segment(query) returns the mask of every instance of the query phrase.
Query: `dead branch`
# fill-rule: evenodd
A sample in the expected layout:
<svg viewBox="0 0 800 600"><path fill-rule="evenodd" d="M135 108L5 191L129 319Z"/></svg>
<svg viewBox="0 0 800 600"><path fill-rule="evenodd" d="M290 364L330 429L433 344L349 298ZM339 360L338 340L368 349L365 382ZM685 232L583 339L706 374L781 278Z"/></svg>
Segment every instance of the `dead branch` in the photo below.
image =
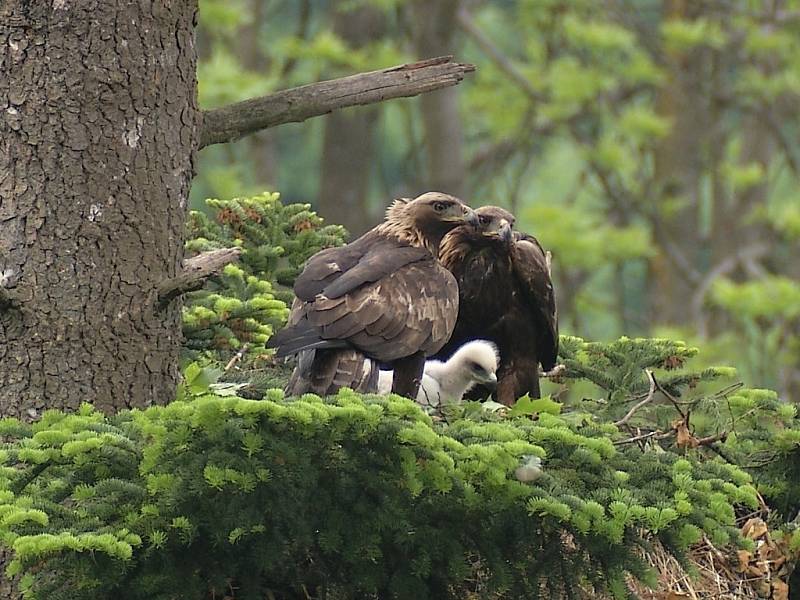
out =
<svg viewBox="0 0 800 600"><path fill-rule="evenodd" d="M656 431L652 431L621 440L614 441L613 444L616 445L622 445L626 444L633 443L655 437L659 440L659 436L663 436L663 432L657 430ZM669 435L673 434L670 430Z"/></svg>
<svg viewBox="0 0 800 600"><path fill-rule="evenodd" d="M719 441L725 442L728 434L726 430L717 434L701 438L696 438L696 442L698 446L710 446L715 443Z"/></svg>
<svg viewBox="0 0 800 600"><path fill-rule="evenodd" d="M163 282L158 288L158 303L160 307L164 307L173 299L188 292L200 289L204 284L206 279L212 275L219 273L224 266L237 260L241 253L241 248L232 247L205 252L184 261L182 270L178 275Z"/></svg>
<svg viewBox="0 0 800 600"><path fill-rule="evenodd" d="M645 368L645 373L647 376L650 383L649 391L646 397L641 401L632 407L625 415L622 419L614 423L615 426L619 427L627 423L639 409L648 403L653 399L657 384L654 376L651 370Z"/></svg>
<svg viewBox="0 0 800 600"><path fill-rule="evenodd" d="M655 377L655 376L651 371L650 376L652 381L655 385L657 390L661 392L666 397L669 399L683 419L688 425L688 414L683 411L680 406L676 398L670 393L659 383Z"/></svg>
<svg viewBox="0 0 800 600"><path fill-rule="evenodd" d="M248 134L267 128L290 122L300 122L312 117L323 115L341 108L375 103L390 99L413 96L458 84L466 74L475 71L475 65L453 62L452 56L445 56L327 81L318 82L210 110L204 111L199 147L234 141Z"/></svg>
<svg viewBox="0 0 800 600"><path fill-rule="evenodd" d="M224 371L230 371L244 356L249 348L249 344L245 343L241 347L237 353L231 358L224 368Z"/></svg>

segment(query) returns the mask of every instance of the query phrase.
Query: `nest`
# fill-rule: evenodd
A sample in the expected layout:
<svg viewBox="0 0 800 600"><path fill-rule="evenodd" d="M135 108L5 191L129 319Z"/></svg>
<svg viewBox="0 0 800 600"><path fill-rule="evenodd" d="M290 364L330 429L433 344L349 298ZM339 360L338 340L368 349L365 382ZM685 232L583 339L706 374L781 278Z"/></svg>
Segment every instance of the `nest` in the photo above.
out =
<svg viewBox="0 0 800 600"><path fill-rule="evenodd" d="M655 590L645 587L642 583L631 579L628 586L641 600L697 600L702 599L739 600L747 598L761 598L777 600L789 600L788 580L794 567L796 558L789 550L787 540L774 540L762 516L749 516L741 525L742 535L753 541L755 548L753 552L742 550L731 552L716 547L706 538L690 550L688 557L688 568L677 560L658 544L643 557L658 574L658 584Z"/></svg>

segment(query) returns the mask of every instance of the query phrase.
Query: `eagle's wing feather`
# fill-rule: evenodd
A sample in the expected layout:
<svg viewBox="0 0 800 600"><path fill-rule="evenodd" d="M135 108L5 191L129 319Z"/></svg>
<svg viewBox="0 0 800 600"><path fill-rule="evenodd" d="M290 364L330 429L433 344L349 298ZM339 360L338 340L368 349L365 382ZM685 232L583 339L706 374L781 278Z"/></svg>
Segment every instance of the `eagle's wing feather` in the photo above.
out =
<svg viewBox="0 0 800 600"><path fill-rule="evenodd" d="M302 300L311 301L320 293L330 298L338 298L366 283L375 281L409 263L424 259L430 255L427 250L402 244L397 240L369 232L349 245L323 250L310 258L302 272L295 281L294 288L295 295Z"/></svg>
<svg viewBox="0 0 800 600"><path fill-rule="evenodd" d="M410 246L391 248L386 248L384 243L376 247L362 257L355 266L344 273L333 282L325 287L322 293L329 298L338 298L367 283L374 283L404 266L427 258L431 255L426 249Z"/></svg>
<svg viewBox="0 0 800 600"><path fill-rule="evenodd" d="M371 356L383 361L390 361L422 351L427 355L437 352L451 335L457 315L458 307L457 283L451 274L429 255L427 260L410 263L372 283L364 284L340 298L319 297L305 308L309 321L320 329L320 337L343 339Z"/></svg>
<svg viewBox="0 0 800 600"><path fill-rule="evenodd" d="M521 287L525 302L534 308L537 319L544 327L540 339L539 350L540 354L539 359L546 370L552 369L556 362L558 350L558 325L556 301L546 256L544 251L535 237L515 231L512 258L513 268Z"/></svg>
<svg viewBox="0 0 800 600"><path fill-rule="evenodd" d="M312 256L307 262L303 270L295 281L294 288L295 296L302 301L308 301L313 300L315 296L322 292L324 288L358 263L364 252L362 240L360 239L349 245L325 249Z"/></svg>
<svg viewBox="0 0 800 600"><path fill-rule="evenodd" d="M277 333L267 344L278 348L280 357L299 348L294 339L299 329L311 328L317 332L318 340L307 334L302 342L319 348L326 347L326 341L349 345L381 361L392 361L421 351L429 355L439 350L452 334L458 311L458 286L452 274L439 264L426 249L405 245L395 239L367 234L349 246L325 250L311 258L295 284L296 296L288 326Z"/></svg>

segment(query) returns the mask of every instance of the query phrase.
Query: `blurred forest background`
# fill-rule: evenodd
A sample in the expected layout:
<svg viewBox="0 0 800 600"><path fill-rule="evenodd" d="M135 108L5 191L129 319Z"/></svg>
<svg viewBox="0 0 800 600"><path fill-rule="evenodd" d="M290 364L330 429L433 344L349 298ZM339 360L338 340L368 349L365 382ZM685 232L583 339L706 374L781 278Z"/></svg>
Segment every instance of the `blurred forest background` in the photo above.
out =
<svg viewBox="0 0 800 600"><path fill-rule="evenodd" d="M446 54L479 67L461 85L418 98L341 111L326 117L265 131L235 143L203 149L192 191L193 208L202 209L205 197L229 198L277 189L285 202L310 202L328 222L344 224L354 236L377 223L391 198L437 189L460 196L473 206L500 204L517 214L519 229L536 235L553 253L562 332L602 341L622 336L675 336L702 347L701 361L736 365L747 385L775 388L787 399L800 400L800 59L800 0L200 0L200 106L206 108L311 82Z"/></svg>

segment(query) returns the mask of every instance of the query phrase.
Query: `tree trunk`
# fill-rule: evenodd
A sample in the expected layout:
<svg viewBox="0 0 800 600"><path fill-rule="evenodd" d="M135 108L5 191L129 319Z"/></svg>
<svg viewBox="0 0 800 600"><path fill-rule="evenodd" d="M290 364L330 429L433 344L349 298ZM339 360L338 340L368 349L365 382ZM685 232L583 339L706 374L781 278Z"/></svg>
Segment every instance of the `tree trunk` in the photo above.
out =
<svg viewBox="0 0 800 600"><path fill-rule="evenodd" d="M425 135L425 147L427 156L426 189L441 191L462 197L468 192L466 188L466 173L463 156L463 133L457 94L454 90L444 89L424 96L420 99ZM456 14L459 7L459 0L415 0L411 5L413 28L413 41L418 57L423 58L453 54L456 25Z"/></svg>
<svg viewBox="0 0 800 600"><path fill-rule="evenodd" d="M0 272L0 367L0 414L32 419L44 408L74 408L86 401L109 413L124 407L140 407L171 401L179 374L177 359L181 340L179 301L160 309L155 294L160 283L177 274L182 258L186 208L201 117L196 102L194 27L197 1L166 2L97 0L88 2L7 0L0 10Z"/></svg>
<svg viewBox="0 0 800 600"><path fill-rule="evenodd" d="M652 286L650 292L652 317L656 322L681 323L687 319L686 304L698 282L690 280L685 271L676 260L674 254L681 253L687 264L702 272L709 257L703 255L699 215L702 175L706 158L703 142L709 129L709 103L704 85L706 79L708 62L704 49L694 49L684 52L668 53L666 64L668 78L658 95L657 108L659 114L672 122L671 132L660 143L655 152L655 183L661 202L678 200L683 203L680 209L667 211L657 207L653 225L657 242L661 245L670 244L673 249L672 255L664 251L651 261ZM692 19L698 8L682 0L665 0L665 13L669 18Z"/></svg>
<svg viewBox="0 0 800 600"><path fill-rule="evenodd" d="M374 129L380 117L381 109L375 105L334 112L326 118L322 153L318 208L320 215L329 221L341 224L350 232L352 238L359 236L375 224L369 211L368 198L370 178L375 160ZM381 37L385 31L385 18L380 10L366 6L353 10L336 12L334 16L334 32L353 48L359 48Z"/></svg>

